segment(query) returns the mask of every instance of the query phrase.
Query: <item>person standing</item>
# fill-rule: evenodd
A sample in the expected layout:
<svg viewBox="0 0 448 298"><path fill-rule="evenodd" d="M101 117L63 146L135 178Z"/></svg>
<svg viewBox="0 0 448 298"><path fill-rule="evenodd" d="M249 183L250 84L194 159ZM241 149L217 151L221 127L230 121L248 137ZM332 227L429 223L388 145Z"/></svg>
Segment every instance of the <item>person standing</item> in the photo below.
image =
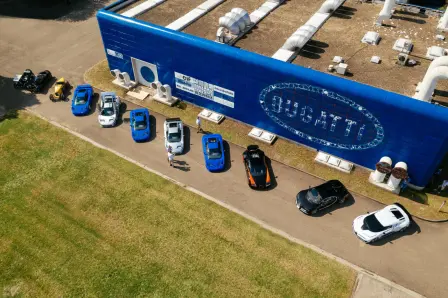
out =
<svg viewBox="0 0 448 298"><path fill-rule="evenodd" d="M168 158L168 162L171 168L172 167L173 167L174 154L170 151L172 150L169 150L167 154Z"/></svg>
<svg viewBox="0 0 448 298"><path fill-rule="evenodd" d="M443 180L442 184L438 186L437 190L437 194L440 195L441 193L442 192L446 190L448 186L448 180Z"/></svg>
<svg viewBox="0 0 448 298"><path fill-rule="evenodd" d="M197 129L197 133L201 132L203 131L201 125L201 118L198 116L196 120Z"/></svg>

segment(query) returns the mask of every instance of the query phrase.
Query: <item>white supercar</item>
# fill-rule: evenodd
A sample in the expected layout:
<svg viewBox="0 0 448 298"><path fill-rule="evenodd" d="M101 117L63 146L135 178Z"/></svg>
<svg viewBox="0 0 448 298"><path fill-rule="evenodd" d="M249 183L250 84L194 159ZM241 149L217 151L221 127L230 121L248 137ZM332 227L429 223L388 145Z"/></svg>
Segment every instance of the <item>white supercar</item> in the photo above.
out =
<svg viewBox="0 0 448 298"><path fill-rule="evenodd" d="M411 220L406 210L401 205L397 204L389 205L382 209L369 214L358 216L353 223L353 230L356 236L366 243L370 243L397 232L403 231L410 226Z"/></svg>
<svg viewBox="0 0 448 298"><path fill-rule="evenodd" d="M178 118L167 118L164 124L164 128L165 146L167 150L171 146L172 154L182 154L184 147L184 129L182 121Z"/></svg>
<svg viewBox="0 0 448 298"><path fill-rule="evenodd" d="M120 110L120 105L121 103L119 97L113 92L102 92L100 96L99 111L98 120L101 126L108 127L115 126L119 116Z"/></svg>

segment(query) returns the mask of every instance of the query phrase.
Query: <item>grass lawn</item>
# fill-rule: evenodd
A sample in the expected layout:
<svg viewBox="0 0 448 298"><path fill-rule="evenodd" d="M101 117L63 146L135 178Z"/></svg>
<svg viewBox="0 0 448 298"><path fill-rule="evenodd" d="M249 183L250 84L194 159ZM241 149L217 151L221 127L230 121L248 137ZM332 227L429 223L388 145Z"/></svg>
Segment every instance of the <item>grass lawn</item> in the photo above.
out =
<svg viewBox="0 0 448 298"><path fill-rule="evenodd" d="M219 125L206 121L202 121L202 127L207 131L222 134L227 141L245 147L250 144L258 144L263 151L271 158L326 180L337 179L344 183L346 187L351 190L385 204L400 203L413 215L432 220L448 220L448 203L439 213L438 209L446 198L422 191L407 190L401 197L374 186L368 182L370 171L357 167L349 175L342 172L314 162L316 152L304 147L280 138L271 146L253 139L247 136L251 128L245 124L227 119ZM152 111L157 112L168 117L180 117L188 125L195 126L195 120L201 109L193 105L182 102L177 106L170 107L152 100L141 101L125 95L127 91L113 84L106 59L95 65L86 72L84 78L88 83L101 90L114 91L120 96L139 105L144 105Z"/></svg>
<svg viewBox="0 0 448 298"><path fill-rule="evenodd" d="M34 297L95 296L134 297L138 296L241 297L259 296L272 297L350 297L356 273L351 269L263 229L251 222L132 164L106 151L95 147L23 111L0 123L0 296L20 295Z"/></svg>

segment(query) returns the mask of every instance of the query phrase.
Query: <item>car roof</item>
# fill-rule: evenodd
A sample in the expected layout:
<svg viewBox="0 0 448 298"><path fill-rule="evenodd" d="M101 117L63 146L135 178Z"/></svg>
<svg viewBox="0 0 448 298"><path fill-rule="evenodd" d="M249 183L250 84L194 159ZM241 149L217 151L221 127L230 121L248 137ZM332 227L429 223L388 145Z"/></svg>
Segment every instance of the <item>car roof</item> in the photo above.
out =
<svg viewBox="0 0 448 298"><path fill-rule="evenodd" d="M105 105L102 107L107 108L113 108L113 104L111 102L107 102L103 104Z"/></svg>
<svg viewBox="0 0 448 298"><path fill-rule="evenodd" d="M380 223L385 227L393 225L399 222L399 219L404 217L407 218L406 214L401 208L396 205L389 205L379 211L375 213L375 216Z"/></svg>
<svg viewBox="0 0 448 298"><path fill-rule="evenodd" d="M219 148L218 142L209 142L208 144L208 148L211 149L215 149Z"/></svg>
<svg viewBox="0 0 448 298"><path fill-rule="evenodd" d="M179 128L177 126L175 127L169 127L168 132L171 133L178 133L179 132Z"/></svg>
<svg viewBox="0 0 448 298"><path fill-rule="evenodd" d="M208 134L203 136L203 140L209 141L207 140L211 139L217 139L217 141L221 141L222 140L222 136L219 134Z"/></svg>

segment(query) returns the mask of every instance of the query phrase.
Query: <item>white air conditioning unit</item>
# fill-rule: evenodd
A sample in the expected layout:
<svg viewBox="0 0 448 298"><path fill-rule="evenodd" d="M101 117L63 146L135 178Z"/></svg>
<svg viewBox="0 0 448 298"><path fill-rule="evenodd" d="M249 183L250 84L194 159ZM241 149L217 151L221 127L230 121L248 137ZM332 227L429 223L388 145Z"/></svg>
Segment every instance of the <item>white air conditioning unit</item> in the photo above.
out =
<svg viewBox="0 0 448 298"><path fill-rule="evenodd" d="M159 81L155 81L150 84L152 89L156 90L157 91L156 96L161 97L163 97L163 94L161 90L162 85Z"/></svg>
<svg viewBox="0 0 448 298"><path fill-rule="evenodd" d="M120 72L118 76L120 80L124 83L125 86L127 86L131 85L131 82L129 74L126 72Z"/></svg>
<svg viewBox="0 0 448 298"><path fill-rule="evenodd" d="M167 84L160 86L160 89L162 93L163 98L166 98L169 102L172 98L172 96L171 87Z"/></svg>
<svg viewBox="0 0 448 298"><path fill-rule="evenodd" d="M120 80L121 82L122 80L120 77L121 71L118 69L114 69L112 70L111 71L111 75L115 77L115 78Z"/></svg>
<svg viewBox="0 0 448 298"><path fill-rule="evenodd" d="M398 60L397 62L399 65L406 66L407 63L409 58L409 55L404 53L399 53L398 56Z"/></svg>

